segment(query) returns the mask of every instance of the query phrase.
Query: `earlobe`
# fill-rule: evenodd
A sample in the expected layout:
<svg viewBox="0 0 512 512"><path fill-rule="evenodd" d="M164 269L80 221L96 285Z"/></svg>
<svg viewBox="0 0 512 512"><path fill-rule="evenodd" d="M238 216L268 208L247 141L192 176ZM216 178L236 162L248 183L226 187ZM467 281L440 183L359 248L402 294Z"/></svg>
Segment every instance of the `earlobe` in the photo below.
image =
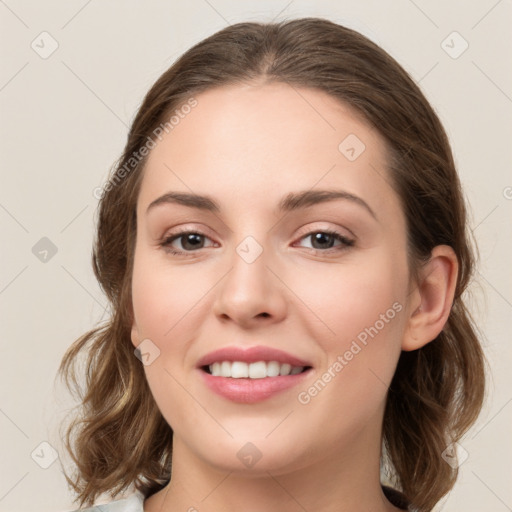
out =
<svg viewBox="0 0 512 512"><path fill-rule="evenodd" d="M129 305L129 310L128 314L131 321L132 326L131 329L131 335L130 333L132 343L135 348L140 344L140 338L138 329L134 313L133 305L131 302Z"/></svg>
<svg viewBox="0 0 512 512"><path fill-rule="evenodd" d="M448 319L453 302L458 272L458 260L452 248L446 245L440 245L433 249L430 260L424 265L420 272L420 276L415 295L419 297L420 303L410 314L402 343L402 350L409 351L419 349L437 337L444 327Z"/></svg>
<svg viewBox="0 0 512 512"><path fill-rule="evenodd" d="M131 333L131 341L134 347L137 347L140 343L140 339L138 329L134 320L132 324Z"/></svg>

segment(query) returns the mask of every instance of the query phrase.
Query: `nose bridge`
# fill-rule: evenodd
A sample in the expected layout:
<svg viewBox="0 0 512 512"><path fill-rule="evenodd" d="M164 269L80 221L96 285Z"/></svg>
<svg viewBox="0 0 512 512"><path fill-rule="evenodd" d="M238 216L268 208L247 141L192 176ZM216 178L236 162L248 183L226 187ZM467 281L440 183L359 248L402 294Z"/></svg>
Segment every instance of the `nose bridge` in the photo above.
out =
<svg viewBox="0 0 512 512"><path fill-rule="evenodd" d="M266 258L260 258L264 251L263 243L266 241L259 242L254 236L250 235L244 238L236 247L236 252L240 259L244 261L247 265L251 265L259 259L263 260ZM267 255L268 253L268 243L267 245ZM236 259L234 260L239 263ZM261 236L259 238L261 241Z"/></svg>
<svg viewBox="0 0 512 512"><path fill-rule="evenodd" d="M272 265L271 244L264 240L264 235L258 236L261 242L254 235L247 235L234 248L231 261L231 269L224 279L217 296L215 309L217 314L229 317L239 322L248 322L252 319L261 316L279 318L285 313L285 301L282 288L279 281L270 269Z"/></svg>
<svg viewBox="0 0 512 512"><path fill-rule="evenodd" d="M269 282L269 271L267 266L270 262L270 250L267 243L264 248L265 241L258 237L261 241L261 243L253 235L248 235L239 243L235 246L232 261L232 269L228 276L231 291L241 299L247 300L249 297L253 300L257 300L259 294L268 294L268 288L272 285Z"/></svg>

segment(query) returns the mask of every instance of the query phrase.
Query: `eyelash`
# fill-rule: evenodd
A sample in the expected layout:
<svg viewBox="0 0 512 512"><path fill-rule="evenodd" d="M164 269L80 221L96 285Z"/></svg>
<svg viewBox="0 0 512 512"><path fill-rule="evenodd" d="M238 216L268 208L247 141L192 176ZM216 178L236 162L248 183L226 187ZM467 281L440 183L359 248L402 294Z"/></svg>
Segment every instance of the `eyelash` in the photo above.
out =
<svg viewBox="0 0 512 512"><path fill-rule="evenodd" d="M349 238L334 230L325 229L321 230L317 230L311 231L301 236L299 240L306 238L314 234L320 233L330 235L342 243L342 246L338 246L338 248L330 248L325 250L312 248L311 251L314 251L315 254L322 253L340 252L345 250L354 245L354 240ZM171 243L175 240L189 234L194 234L208 238L205 234L198 231L188 230L184 230L165 237L159 244L165 251L174 256L180 256L191 257L194 253L199 251L200 249L192 251L183 251L177 250L171 247Z"/></svg>

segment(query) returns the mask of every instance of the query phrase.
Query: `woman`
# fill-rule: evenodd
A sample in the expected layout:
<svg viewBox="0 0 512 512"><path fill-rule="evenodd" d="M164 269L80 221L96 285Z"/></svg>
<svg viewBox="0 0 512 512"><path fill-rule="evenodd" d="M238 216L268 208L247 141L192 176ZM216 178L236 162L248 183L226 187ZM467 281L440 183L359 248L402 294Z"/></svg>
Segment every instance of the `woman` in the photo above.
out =
<svg viewBox="0 0 512 512"><path fill-rule="evenodd" d="M484 356L462 296L474 268L462 192L445 131L422 93L396 61L361 34L323 19L308 18L273 24L239 23L214 34L189 50L159 78L146 96L130 130L124 153L102 192L93 261L96 276L112 304L112 319L78 339L65 355L59 370L77 385L73 363L87 349L87 381L81 400L81 414L67 431L66 443L78 471L68 480L83 504L91 505L102 492L113 496L132 485L139 491L130 498L102 506L102 510L188 511L356 511L431 510L456 482L457 466L446 455L477 418L484 395Z"/></svg>

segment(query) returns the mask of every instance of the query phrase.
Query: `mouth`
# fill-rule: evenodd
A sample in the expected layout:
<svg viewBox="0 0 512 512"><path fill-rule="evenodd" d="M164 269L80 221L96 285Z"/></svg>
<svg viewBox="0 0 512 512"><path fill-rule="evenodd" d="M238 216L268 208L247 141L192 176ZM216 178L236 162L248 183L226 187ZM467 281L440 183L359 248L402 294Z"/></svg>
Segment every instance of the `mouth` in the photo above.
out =
<svg viewBox="0 0 512 512"><path fill-rule="evenodd" d="M206 387L211 391L232 402L250 404L264 401L294 388L306 379L306 375L313 371L313 366L307 361L291 354L268 346L255 346L247 348L238 346L228 346L207 354L198 361L197 368Z"/></svg>
<svg viewBox="0 0 512 512"><path fill-rule="evenodd" d="M311 368L311 366L294 366L288 363L281 363L275 360L267 361L262 360L250 363L242 361L216 361L211 364L202 366L201 369L205 372L214 377L222 377L236 379L248 378L249 379L261 379L271 377L281 377L300 374L305 372Z"/></svg>

